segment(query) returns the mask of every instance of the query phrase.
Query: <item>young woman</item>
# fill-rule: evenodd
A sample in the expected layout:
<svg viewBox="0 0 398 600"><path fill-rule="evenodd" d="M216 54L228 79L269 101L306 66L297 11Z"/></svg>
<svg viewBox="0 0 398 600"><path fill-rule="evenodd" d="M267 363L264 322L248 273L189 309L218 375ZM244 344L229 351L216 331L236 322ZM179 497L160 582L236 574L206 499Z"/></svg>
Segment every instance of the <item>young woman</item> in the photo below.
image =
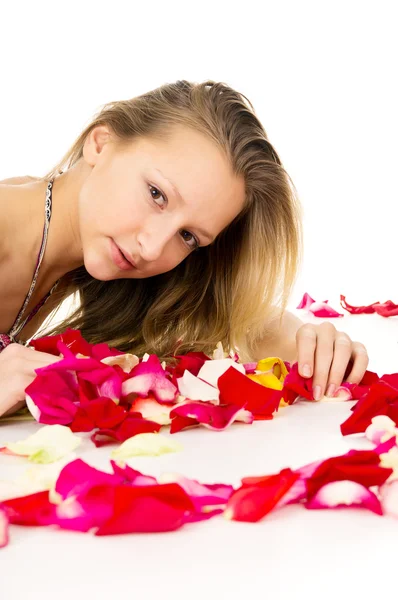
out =
<svg viewBox="0 0 398 600"><path fill-rule="evenodd" d="M57 359L25 346L46 318L71 292L79 292L80 305L68 319L48 333L59 333L67 327L78 328L90 343L103 342L134 354L155 353L162 357L193 350L211 352L220 340L226 350L237 348L242 358L256 359L276 355L291 361L298 360L302 375L314 377L314 396L318 398L345 379L359 383L369 363L365 347L327 323L312 325L303 323L285 310L301 259L301 231L300 210L294 188L248 99L224 84L211 81L197 84L179 80L132 99L106 104L58 165L43 178L17 178L0 183L0 342L0 415L18 409L24 401L24 390L35 376L34 370Z"/></svg>

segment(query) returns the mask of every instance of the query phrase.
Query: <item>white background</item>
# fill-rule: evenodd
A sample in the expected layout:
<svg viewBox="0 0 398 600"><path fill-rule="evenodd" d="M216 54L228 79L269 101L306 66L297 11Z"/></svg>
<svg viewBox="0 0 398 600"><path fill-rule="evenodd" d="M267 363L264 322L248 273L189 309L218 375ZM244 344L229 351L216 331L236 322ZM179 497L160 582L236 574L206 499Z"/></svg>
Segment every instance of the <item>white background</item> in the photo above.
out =
<svg viewBox="0 0 398 600"><path fill-rule="evenodd" d="M290 306L294 307L306 290L317 300L329 299L336 309L340 292L354 305L398 298L396 271L397 194L396 190L397 138L397 24L394 1L310 1L163 3L113 2L16 3L1 6L0 178L22 175L42 175L57 162L100 106L107 101L131 97L176 79L224 81L249 97L297 188L304 208L305 259ZM272 598L374 598L394 591L398 522L357 511L310 511L294 506L255 526L209 522L193 530L157 537L124 536L99 540L89 536L12 527L12 542L0 557L0 597L2 581L7 600L34 593L31 597L86 597L89 592L98 598L114 596L132 598L229 597ZM298 405L273 422L256 424L253 429L235 428L218 437L198 430L183 435L187 452L166 466L209 482L216 479L236 483L240 476L267 472L344 452L361 442L341 438L338 427L349 412L349 405ZM381 373L396 370L398 347L397 317L362 316L340 319L334 324L369 345L372 368ZM22 437L20 428L2 426L1 441ZM105 466L105 455L90 450L91 463ZM7 462L6 475L21 469Z"/></svg>
<svg viewBox="0 0 398 600"><path fill-rule="evenodd" d="M305 259L292 301L295 306L305 290L318 300L330 298L336 307L341 292L352 305L398 298L398 286L395 270L397 215L396 166L398 157L397 26L394 1L288 1L202 2L195 4L179 2L75 2L2 2L0 46L1 84L0 105L1 132L0 153L0 178L21 175L42 175L58 161L103 102L131 97L177 79L224 81L250 98L297 189L304 209Z"/></svg>

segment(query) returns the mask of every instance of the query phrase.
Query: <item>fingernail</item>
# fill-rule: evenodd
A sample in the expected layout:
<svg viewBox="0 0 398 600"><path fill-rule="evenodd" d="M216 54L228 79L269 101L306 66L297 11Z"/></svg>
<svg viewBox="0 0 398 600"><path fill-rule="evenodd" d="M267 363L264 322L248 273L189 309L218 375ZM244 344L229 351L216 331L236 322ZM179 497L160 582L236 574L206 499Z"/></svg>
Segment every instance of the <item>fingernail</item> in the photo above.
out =
<svg viewBox="0 0 398 600"><path fill-rule="evenodd" d="M306 377L310 377L311 375L311 369L310 365L306 364L302 367L302 375Z"/></svg>
<svg viewBox="0 0 398 600"><path fill-rule="evenodd" d="M334 384L330 384L327 390L326 396L327 395L328 397L332 397L336 389L336 385Z"/></svg>
<svg viewBox="0 0 398 600"><path fill-rule="evenodd" d="M320 399L321 395L321 387L318 385L316 385L313 389L313 394L314 400L318 401Z"/></svg>

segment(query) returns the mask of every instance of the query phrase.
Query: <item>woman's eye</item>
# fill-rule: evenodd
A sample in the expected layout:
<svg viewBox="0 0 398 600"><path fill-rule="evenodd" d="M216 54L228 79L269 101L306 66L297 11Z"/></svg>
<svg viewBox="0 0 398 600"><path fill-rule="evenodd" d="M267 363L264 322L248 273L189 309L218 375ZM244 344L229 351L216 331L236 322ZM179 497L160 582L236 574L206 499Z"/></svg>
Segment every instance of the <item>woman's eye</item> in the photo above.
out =
<svg viewBox="0 0 398 600"><path fill-rule="evenodd" d="M149 185L150 191L151 196L153 201L160 207L162 208L166 206L167 204L167 200L161 191L156 188L153 186Z"/></svg>
<svg viewBox="0 0 398 600"><path fill-rule="evenodd" d="M186 244L193 250L197 249L199 247L199 243L196 237L191 233L188 231L184 230L182 231L181 232L181 236Z"/></svg>

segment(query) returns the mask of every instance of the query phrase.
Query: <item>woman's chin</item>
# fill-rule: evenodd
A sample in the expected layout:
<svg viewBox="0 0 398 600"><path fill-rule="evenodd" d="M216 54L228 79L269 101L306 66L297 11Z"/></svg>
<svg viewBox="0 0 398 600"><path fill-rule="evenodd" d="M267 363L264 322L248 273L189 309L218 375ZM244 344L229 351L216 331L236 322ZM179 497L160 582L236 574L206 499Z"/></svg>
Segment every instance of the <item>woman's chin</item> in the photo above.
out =
<svg viewBox="0 0 398 600"><path fill-rule="evenodd" d="M118 269L111 263L107 266L104 261L99 260L98 257L84 257L84 265L87 272L95 279L101 281L109 281L120 278L119 276Z"/></svg>

